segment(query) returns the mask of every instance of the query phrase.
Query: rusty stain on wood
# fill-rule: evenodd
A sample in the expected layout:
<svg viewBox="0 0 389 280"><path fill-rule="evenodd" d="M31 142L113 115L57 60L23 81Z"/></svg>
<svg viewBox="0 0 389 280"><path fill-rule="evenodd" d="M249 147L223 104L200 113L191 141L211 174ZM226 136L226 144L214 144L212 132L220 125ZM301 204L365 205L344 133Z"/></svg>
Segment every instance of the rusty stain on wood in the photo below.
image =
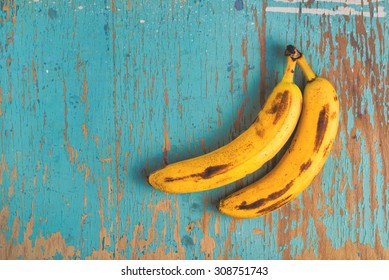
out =
<svg viewBox="0 0 389 280"><path fill-rule="evenodd" d="M388 45L389 31L387 23L389 4L385 1L281 1L231 1L220 5L210 1L194 2L179 0L162 5L156 1L145 3L140 0L114 1L101 5L83 1L42 5L42 1L5 0L0 3L0 125L0 259L389 259L388 201L389 179L388 120ZM339 132L325 166L307 191L278 211L255 220L234 220L217 213L216 201L228 193L224 188L198 194L182 195L165 194L148 187L146 177L148 172L171 162L208 152L229 142L251 124L283 71L286 62L282 54L286 44L293 44L302 49L316 72L330 80L338 91L341 110ZM232 185L239 188L262 176L275 162L271 161L255 174ZM296 82L301 88L304 83L300 70L296 69Z"/></svg>

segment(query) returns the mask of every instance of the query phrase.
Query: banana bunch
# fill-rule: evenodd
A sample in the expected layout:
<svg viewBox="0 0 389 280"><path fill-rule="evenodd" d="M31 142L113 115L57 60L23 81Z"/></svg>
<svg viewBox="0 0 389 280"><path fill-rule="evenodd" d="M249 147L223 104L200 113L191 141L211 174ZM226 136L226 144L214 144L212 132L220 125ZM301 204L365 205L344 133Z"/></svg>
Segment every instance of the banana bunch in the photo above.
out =
<svg viewBox="0 0 389 280"><path fill-rule="evenodd" d="M254 121L245 131L232 141L224 146L209 153L193 158L170 164L150 174L148 178L148 183L155 188L168 193L188 193L208 190L223 186L242 178L258 169L277 154L290 137L294 130L300 116L302 104L302 94L299 88L293 81L296 61L288 57L285 71L281 80L275 87Z"/></svg>
<svg viewBox="0 0 389 280"><path fill-rule="evenodd" d="M221 200L219 204L219 210L226 215L238 218L252 218L267 214L283 206L298 196L303 190L307 188L323 166L329 154L337 133L339 117L339 101L335 90L329 81L316 75L307 62L304 55L291 46L286 53L296 60L307 80L303 95L303 106L300 119L290 146L277 165L261 179Z"/></svg>
<svg viewBox="0 0 389 280"><path fill-rule="evenodd" d="M168 165L150 174L148 178L149 183L155 188L170 193L188 193L209 190L234 182L255 171L277 154L295 131L291 144L277 165L268 173L257 181L233 193L220 201L218 207L219 211L226 215L237 218L252 218L264 215L278 209L298 196L301 192L307 188L322 168L330 152L337 133L339 118L339 102L335 89L328 80L315 74L306 60L304 55L293 46L289 45L286 49L287 65L282 79L275 87L252 125L238 137L228 144L210 153L197 157ZM293 81L294 71L296 64L300 66L307 81L303 97L299 88Z"/></svg>

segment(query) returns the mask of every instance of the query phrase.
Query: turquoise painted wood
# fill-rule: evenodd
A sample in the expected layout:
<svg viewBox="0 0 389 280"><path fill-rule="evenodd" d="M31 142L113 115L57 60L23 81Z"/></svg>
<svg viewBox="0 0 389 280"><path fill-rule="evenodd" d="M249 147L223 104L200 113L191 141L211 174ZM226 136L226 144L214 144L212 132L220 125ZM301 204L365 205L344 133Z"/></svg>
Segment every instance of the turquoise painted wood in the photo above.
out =
<svg viewBox="0 0 389 280"><path fill-rule="evenodd" d="M388 115L389 4L387 0L269 1L239 0L181 0L161 1L143 0L112 1L1 0L0 9L0 259L351 259L389 259L389 184ZM215 207L219 199L260 177L273 166L278 157L254 174L236 183L213 191L183 195L170 195L155 190L147 184L146 174L169 163L206 153L229 142L250 125L286 66L283 51L286 44L294 44L304 51L314 69L333 82L339 93L341 108L340 130L331 154L323 170L310 187L292 203L265 217L249 220L237 220L221 215ZM298 69L295 82L303 88L302 73Z"/></svg>

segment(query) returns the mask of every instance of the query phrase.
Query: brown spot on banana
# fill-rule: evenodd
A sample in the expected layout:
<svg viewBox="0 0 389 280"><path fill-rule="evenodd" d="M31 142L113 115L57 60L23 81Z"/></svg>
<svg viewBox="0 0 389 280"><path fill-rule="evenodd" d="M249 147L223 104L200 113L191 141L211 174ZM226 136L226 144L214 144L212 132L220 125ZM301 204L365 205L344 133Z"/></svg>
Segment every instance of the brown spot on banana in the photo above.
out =
<svg viewBox="0 0 389 280"><path fill-rule="evenodd" d="M324 158L325 156L326 158L329 153L333 144L333 141L331 141L325 148L323 151Z"/></svg>
<svg viewBox="0 0 389 280"><path fill-rule="evenodd" d="M279 198L287 192L292 186L294 182L294 180L292 180L287 184L286 184L284 188L283 188L279 191L273 193L268 196L268 197L260 199L249 204L248 205L246 201L243 201L240 205L236 206L237 209L242 210L246 210L259 208L266 204Z"/></svg>
<svg viewBox="0 0 389 280"><path fill-rule="evenodd" d="M260 127L262 126L256 124L260 122L259 116L258 115L254 121L253 121L252 125L256 126L255 127L256 133L258 136L258 137L262 138L264 136L265 132L266 131L262 128Z"/></svg>
<svg viewBox="0 0 389 280"><path fill-rule="evenodd" d="M264 215L274 211L288 203L293 197L291 196L293 195L290 195L285 198L279 201L278 202L271 205L258 211L257 214Z"/></svg>
<svg viewBox="0 0 389 280"><path fill-rule="evenodd" d="M220 174L225 172L229 165L230 164L222 164L224 165L220 165L210 166L203 171L205 172L199 173L199 176L204 179L207 179L212 177L215 175Z"/></svg>
<svg viewBox="0 0 389 280"><path fill-rule="evenodd" d="M227 168L231 165L229 164L223 164L221 165L209 166L202 172L188 175L179 177L167 177L165 178L165 182L172 182L189 178L193 178L198 177L204 179L208 179L216 175L221 174L227 171Z"/></svg>
<svg viewBox="0 0 389 280"><path fill-rule="evenodd" d="M289 104L289 90L288 92L287 90L282 93L281 92L277 93L275 100L271 107L267 112L267 113L271 114L275 114L275 117L273 121L273 124L276 124L283 114L286 109L288 108Z"/></svg>
<svg viewBox="0 0 389 280"><path fill-rule="evenodd" d="M327 104L323 106L319 114L319 118L318 120L316 133L315 140L314 151L316 152L319 150L323 140L324 135L326 131L328 124L329 105Z"/></svg>
<svg viewBox="0 0 389 280"><path fill-rule="evenodd" d="M301 164L300 168L300 172L299 175L300 175L311 166L312 162L312 160L310 159L308 160L302 164Z"/></svg>
<svg viewBox="0 0 389 280"><path fill-rule="evenodd" d="M257 133L258 137L263 138L263 137L265 133L264 129L258 128L256 128L256 135Z"/></svg>

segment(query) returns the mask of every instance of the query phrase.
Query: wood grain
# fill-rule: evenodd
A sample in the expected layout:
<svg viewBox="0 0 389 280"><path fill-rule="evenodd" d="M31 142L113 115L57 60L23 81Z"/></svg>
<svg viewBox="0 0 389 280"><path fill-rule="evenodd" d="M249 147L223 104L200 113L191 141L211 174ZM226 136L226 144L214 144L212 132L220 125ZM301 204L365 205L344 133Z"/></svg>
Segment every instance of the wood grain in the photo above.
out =
<svg viewBox="0 0 389 280"><path fill-rule="evenodd" d="M0 259L389 259L389 150L385 141L388 137L388 72L389 6L387 1L329 1L226 1L194 1L190 0L152 1L89 1L3 0L0 7ZM275 164L279 156L254 174L227 187L207 192L184 195L169 195L152 189L146 182L147 173L166 164L208 152L229 142L249 126L281 75L285 64L283 50L286 44L294 44L303 50L315 70L332 81L339 94L341 109L340 130L329 159L310 187L292 203L265 217L249 220L235 220L217 213L216 204L220 198L260 177ZM296 81L301 88L305 84L300 70L296 72Z"/></svg>

